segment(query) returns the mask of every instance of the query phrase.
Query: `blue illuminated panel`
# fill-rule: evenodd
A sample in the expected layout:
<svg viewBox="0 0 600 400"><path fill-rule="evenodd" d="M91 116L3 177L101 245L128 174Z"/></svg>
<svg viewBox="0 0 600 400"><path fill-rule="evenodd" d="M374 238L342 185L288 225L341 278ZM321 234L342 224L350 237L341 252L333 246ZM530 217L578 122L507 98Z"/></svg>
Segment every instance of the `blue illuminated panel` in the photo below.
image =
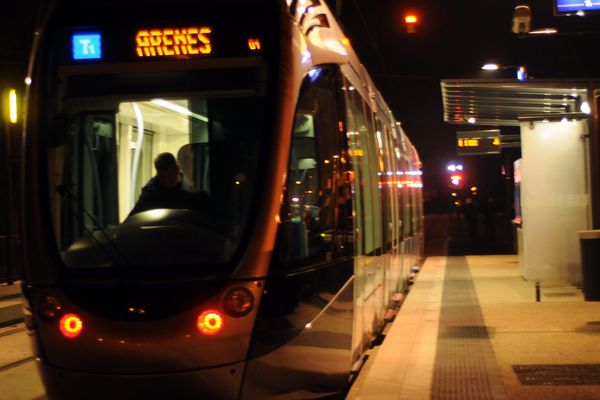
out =
<svg viewBox="0 0 600 400"><path fill-rule="evenodd" d="M101 59L102 55L102 38L100 33L89 33L77 33L72 35L72 56L73 60L86 60Z"/></svg>
<svg viewBox="0 0 600 400"><path fill-rule="evenodd" d="M557 13L575 13L578 11L600 11L600 0L556 0L556 9Z"/></svg>

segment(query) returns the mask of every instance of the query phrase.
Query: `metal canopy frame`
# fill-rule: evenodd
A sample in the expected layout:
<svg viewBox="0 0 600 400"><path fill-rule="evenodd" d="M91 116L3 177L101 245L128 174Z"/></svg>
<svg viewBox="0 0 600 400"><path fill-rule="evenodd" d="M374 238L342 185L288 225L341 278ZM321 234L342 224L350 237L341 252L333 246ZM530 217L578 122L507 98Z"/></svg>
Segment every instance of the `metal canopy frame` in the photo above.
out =
<svg viewBox="0 0 600 400"><path fill-rule="evenodd" d="M468 125L473 124L495 126L518 126L520 117L532 115L543 115L564 114L578 112L582 102L587 101L591 103L588 98L592 88L596 86L595 82L579 80L574 81L536 80L521 82L509 79L498 80L467 79L469 80L441 80L441 87L444 112L444 121L448 123Z"/></svg>

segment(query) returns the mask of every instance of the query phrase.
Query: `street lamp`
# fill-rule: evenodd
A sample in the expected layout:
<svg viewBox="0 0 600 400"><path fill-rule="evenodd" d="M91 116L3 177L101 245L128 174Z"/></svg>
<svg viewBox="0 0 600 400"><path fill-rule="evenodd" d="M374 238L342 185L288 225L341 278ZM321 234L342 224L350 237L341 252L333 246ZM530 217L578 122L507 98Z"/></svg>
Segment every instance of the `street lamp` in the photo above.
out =
<svg viewBox="0 0 600 400"><path fill-rule="evenodd" d="M516 69L516 76L519 81L526 81L527 77L526 67L521 65L520 66L514 65L509 65L505 66L492 63L486 63L481 68L482 70L491 71L501 70Z"/></svg>
<svg viewBox="0 0 600 400"><path fill-rule="evenodd" d="M486 63L488 64L484 64L481 68L483 70L489 71L498 70L499 68L498 64L492 63Z"/></svg>
<svg viewBox="0 0 600 400"><path fill-rule="evenodd" d="M458 171L462 171L463 169L463 165L461 164L456 164L452 163L447 166L447 170L453 172Z"/></svg>
<svg viewBox="0 0 600 400"><path fill-rule="evenodd" d="M409 14L405 14L404 19L405 24L407 33L415 33L416 31L416 27L419 22L419 20L418 16L414 13L407 13Z"/></svg>

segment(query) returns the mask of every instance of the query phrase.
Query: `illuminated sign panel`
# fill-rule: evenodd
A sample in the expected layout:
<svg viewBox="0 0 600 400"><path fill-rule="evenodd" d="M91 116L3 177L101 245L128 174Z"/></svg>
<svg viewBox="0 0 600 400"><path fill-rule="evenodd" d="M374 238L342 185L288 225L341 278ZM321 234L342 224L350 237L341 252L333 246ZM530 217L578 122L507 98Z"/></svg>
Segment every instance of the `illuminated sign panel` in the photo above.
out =
<svg viewBox="0 0 600 400"><path fill-rule="evenodd" d="M472 139L460 138L456 140L459 147L479 147L480 143L480 139Z"/></svg>
<svg viewBox="0 0 600 400"><path fill-rule="evenodd" d="M142 29L137 32L135 37L136 45L136 55L139 57L152 57L189 56L208 55L212 53L212 46L210 34L212 33L211 27L203 26L205 27L199 27L147 29Z"/></svg>
<svg viewBox="0 0 600 400"><path fill-rule="evenodd" d="M493 130L475 131L457 132L457 151L458 155L476 155L499 154L501 149L501 141L500 130L495 129Z"/></svg>
<svg viewBox="0 0 600 400"><path fill-rule="evenodd" d="M556 12L559 14L563 14L576 13L579 11L600 11L600 0L556 0L555 5Z"/></svg>
<svg viewBox="0 0 600 400"><path fill-rule="evenodd" d="M134 21L130 24L134 26L106 24L93 29L75 28L56 37L58 42L54 45L59 58L67 64L97 64L97 62L106 63L164 61L177 61L235 57L245 57L268 56L271 50L267 44L265 32L250 23L224 27L219 21L201 22L197 24L193 22L147 23Z"/></svg>
<svg viewBox="0 0 600 400"><path fill-rule="evenodd" d="M16 90L12 88L9 92L9 119L11 123L16 124L18 121L17 99Z"/></svg>
<svg viewBox="0 0 600 400"><path fill-rule="evenodd" d="M102 37L100 33L76 33L72 35L72 60L87 60L102 59Z"/></svg>
<svg viewBox="0 0 600 400"><path fill-rule="evenodd" d="M260 50L262 45L260 39L254 38L249 38L248 41L248 46L251 51L256 51Z"/></svg>

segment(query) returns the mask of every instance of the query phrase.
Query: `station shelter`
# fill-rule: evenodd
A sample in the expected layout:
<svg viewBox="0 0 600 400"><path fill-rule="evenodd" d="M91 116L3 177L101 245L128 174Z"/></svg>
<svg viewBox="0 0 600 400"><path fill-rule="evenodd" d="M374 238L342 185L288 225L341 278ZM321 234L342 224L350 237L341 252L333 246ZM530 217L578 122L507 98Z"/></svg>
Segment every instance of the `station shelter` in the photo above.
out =
<svg viewBox="0 0 600 400"><path fill-rule="evenodd" d="M497 154L510 147L520 146L520 158L514 160L513 170L514 212L513 221L521 274L526 280L539 281L549 284L570 284L580 286L582 279L581 250L581 236L600 228L600 139L598 124L600 81L564 80L528 80L524 81L471 79L467 80L442 80L441 85L445 123L461 125L458 146L470 145L476 152L478 146L484 146L486 141L492 140L485 151ZM492 138L482 132L497 132L497 137ZM469 131L474 139L468 141Z"/></svg>

